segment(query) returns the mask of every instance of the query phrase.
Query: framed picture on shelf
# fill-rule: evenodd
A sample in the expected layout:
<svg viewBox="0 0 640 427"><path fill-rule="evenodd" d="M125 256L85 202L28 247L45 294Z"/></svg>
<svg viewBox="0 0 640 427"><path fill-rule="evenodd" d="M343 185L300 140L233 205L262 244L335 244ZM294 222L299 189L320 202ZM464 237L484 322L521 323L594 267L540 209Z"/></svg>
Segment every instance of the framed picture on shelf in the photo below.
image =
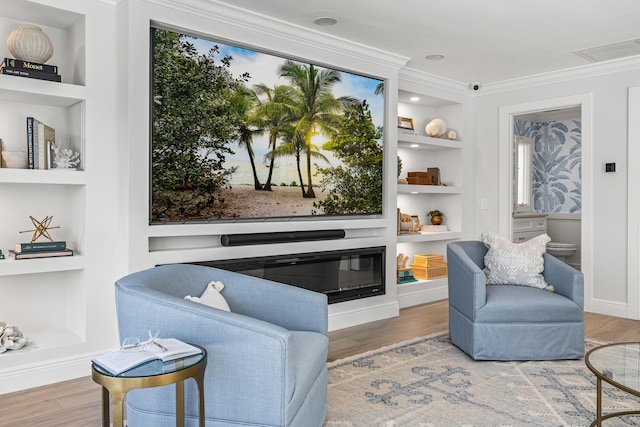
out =
<svg viewBox="0 0 640 427"><path fill-rule="evenodd" d="M415 134L414 123L413 119L412 118L402 117L398 116L397 121L398 125L397 125L399 130L404 133L406 133Z"/></svg>

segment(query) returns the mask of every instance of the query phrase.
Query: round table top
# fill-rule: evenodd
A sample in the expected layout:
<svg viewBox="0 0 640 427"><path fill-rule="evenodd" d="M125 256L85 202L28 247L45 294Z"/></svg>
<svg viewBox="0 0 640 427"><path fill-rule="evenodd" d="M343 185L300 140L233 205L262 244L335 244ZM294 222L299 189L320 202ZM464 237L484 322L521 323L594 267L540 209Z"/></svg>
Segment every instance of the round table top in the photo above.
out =
<svg viewBox="0 0 640 427"><path fill-rule="evenodd" d="M589 369L601 379L636 396L640 396L640 342L633 342L629 343L618 343L600 346L593 349L588 352L585 357L585 362Z"/></svg>
<svg viewBox="0 0 640 427"><path fill-rule="evenodd" d="M92 363L93 369L99 374L110 377L123 378L133 378L150 377L178 372L189 368L199 363L208 356L205 349L199 346L195 346L202 350L202 353L165 362L158 360L153 360L140 365L119 374L115 375L95 363Z"/></svg>

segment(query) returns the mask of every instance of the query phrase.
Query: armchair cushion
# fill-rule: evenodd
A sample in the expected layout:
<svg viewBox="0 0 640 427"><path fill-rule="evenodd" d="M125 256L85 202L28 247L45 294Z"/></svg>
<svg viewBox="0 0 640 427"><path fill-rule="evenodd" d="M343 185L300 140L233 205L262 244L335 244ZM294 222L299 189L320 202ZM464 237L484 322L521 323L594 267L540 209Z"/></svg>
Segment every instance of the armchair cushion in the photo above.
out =
<svg viewBox="0 0 640 427"><path fill-rule="evenodd" d="M548 286L542 275L544 268L543 254L546 250L546 243L551 240L548 235L544 234L522 243L514 243L501 235L491 232L483 232L482 241L488 249L484 260L485 266L484 270L488 285L516 285L529 286L542 289Z"/></svg>
<svg viewBox="0 0 640 427"><path fill-rule="evenodd" d="M488 285L486 291L487 302L477 313L476 322L511 322L515 320L524 324L528 322L581 322L583 318L583 311L575 302L559 294L529 287Z"/></svg>

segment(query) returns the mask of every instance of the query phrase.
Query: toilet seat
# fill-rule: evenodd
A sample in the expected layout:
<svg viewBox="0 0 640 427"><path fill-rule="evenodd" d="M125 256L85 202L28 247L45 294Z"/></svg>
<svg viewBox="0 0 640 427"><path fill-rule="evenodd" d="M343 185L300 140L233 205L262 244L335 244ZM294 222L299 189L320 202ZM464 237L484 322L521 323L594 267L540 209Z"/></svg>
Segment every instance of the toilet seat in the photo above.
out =
<svg viewBox="0 0 640 427"><path fill-rule="evenodd" d="M563 261L567 258L569 258L574 255L577 250L577 245L572 243L554 242L548 242L546 246L546 251L551 255L558 258Z"/></svg>
<svg viewBox="0 0 640 427"><path fill-rule="evenodd" d="M569 243L555 242L552 241L547 243L547 248L558 249L576 249L578 245L571 243Z"/></svg>

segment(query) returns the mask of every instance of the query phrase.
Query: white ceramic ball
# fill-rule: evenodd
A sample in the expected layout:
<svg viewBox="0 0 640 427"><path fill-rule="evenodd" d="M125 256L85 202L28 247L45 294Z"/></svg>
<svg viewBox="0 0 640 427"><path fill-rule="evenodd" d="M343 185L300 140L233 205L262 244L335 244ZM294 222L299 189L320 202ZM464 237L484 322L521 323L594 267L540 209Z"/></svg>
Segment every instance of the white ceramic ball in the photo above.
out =
<svg viewBox="0 0 640 427"><path fill-rule="evenodd" d="M448 136L447 134L449 140L456 140L457 138L457 132L454 130L452 130L448 132Z"/></svg>
<svg viewBox="0 0 640 427"><path fill-rule="evenodd" d="M426 127L425 131L428 136L438 138L442 137L446 131L446 123L441 119L433 119Z"/></svg>

